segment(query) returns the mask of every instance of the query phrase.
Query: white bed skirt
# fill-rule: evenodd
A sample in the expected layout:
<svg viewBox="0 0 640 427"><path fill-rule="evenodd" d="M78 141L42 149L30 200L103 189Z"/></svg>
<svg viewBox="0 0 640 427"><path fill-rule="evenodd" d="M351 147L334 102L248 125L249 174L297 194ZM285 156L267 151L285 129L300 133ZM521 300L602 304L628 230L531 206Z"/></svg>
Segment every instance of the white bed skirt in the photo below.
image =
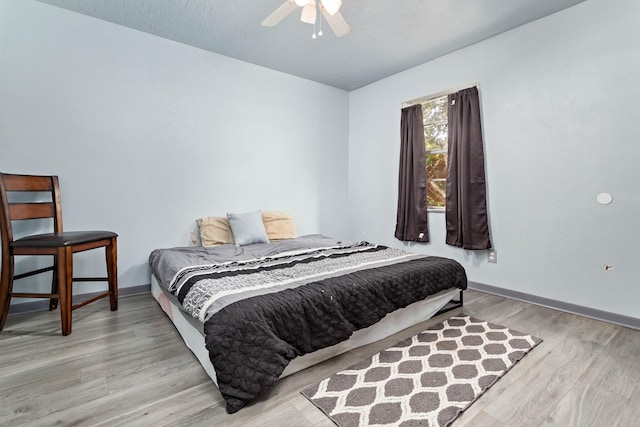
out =
<svg viewBox="0 0 640 427"><path fill-rule="evenodd" d="M293 359L282 373L281 378L302 370L350 350L378 341L432 317L450 301L458 296L460 291L457 287L439 292L439 293L388 314L379 322L367 328L355 331L349 339L335 345ZM180 309L177 299L162 288L158 283L157 279L152 274L151 283L151 293L174 324L187 346L195 355L207 373L217 385L216 374L210 361L208 352L205 346L204 332L202 323Z"/></svg>

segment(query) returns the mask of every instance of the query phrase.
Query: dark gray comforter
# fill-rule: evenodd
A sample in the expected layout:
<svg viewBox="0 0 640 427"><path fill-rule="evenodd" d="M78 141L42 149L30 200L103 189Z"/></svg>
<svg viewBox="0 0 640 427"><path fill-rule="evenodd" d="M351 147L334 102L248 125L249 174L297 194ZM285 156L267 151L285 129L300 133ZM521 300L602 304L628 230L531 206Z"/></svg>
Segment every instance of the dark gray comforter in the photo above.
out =
<svg viewBox="0 0 640 427"><path fill-rule="evenodd" d="M226 400L229 414L238 411L249 401L273 386L292 358L347 340L354 331L373 325L391 312L451 287L466 288L466 275L462 265L450 259L423 256L364 242L345 244L320 236L306 236L266 248L255 245L238 249L231 247L157 250L150 255L150 263L161 284L176 295L186 311L205 322L206 345L217 376L218 387ZM175 264L176 258L192 264L181 268ZM226 258L232 250L235 256Z"/></svg>

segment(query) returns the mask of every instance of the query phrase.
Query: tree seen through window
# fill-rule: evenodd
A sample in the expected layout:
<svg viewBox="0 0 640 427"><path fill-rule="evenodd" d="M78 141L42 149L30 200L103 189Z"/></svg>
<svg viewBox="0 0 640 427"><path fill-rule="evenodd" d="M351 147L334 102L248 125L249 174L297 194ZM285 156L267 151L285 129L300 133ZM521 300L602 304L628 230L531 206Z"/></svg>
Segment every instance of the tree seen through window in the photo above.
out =
<svg viewBox="0 0 640 427"><path fill-rule="evenodd" d="M445 203L447 168L447 150L448 128L448 106L447 95L422 102L424 131L426 154L427 196L427 204L429 208L444 209Z"/></svg>

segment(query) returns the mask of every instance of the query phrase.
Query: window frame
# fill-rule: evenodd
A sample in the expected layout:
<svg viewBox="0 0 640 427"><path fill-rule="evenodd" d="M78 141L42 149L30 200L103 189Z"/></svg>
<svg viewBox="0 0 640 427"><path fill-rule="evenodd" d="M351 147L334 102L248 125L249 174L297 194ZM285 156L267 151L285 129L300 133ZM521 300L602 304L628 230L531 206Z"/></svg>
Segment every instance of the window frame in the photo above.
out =
<svg viewBox="0 0 640 427"><path fill-rule="evenodd" d="M447 104L448 102L448 96L455 93L468 88L475 87L479 89L480 85L479 81L455 87L435 93L403 102L402 107L406 107L417 104L422 104L443 97L447 97ZM440 212L444 213L446 209L446 206L442 207L429 207L427 198L427 212ZM427 150L425 145L425 163L427 154L435 154L433 150ZM442 150L442 152L447 152L447 163L448 161L448 149L446 150ZM426 163L425 165L425 175L426 173ZM448 117L447 119L447 125L448 123Z"/></svg>

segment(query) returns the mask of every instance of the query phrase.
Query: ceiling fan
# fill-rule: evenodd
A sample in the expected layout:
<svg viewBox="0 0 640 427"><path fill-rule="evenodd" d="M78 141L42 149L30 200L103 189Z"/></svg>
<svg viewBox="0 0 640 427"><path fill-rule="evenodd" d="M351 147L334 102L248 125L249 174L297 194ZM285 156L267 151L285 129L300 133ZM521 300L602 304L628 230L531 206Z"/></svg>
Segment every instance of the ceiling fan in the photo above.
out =
<svg viewBox="0 0 640 427"><path fill-rule="evenodd" d="M299 7L302 7L301 21L307 23L315 25L317 17L317 10L319 10L337 37L341 37L349 33L351 29L339 11L342 1L340 0L288 0L261 22L262 26L273 27L280 23L283 19ZM315 29L313 36L315 39ZM319 35L323 35L320 30Z"/></svg>

